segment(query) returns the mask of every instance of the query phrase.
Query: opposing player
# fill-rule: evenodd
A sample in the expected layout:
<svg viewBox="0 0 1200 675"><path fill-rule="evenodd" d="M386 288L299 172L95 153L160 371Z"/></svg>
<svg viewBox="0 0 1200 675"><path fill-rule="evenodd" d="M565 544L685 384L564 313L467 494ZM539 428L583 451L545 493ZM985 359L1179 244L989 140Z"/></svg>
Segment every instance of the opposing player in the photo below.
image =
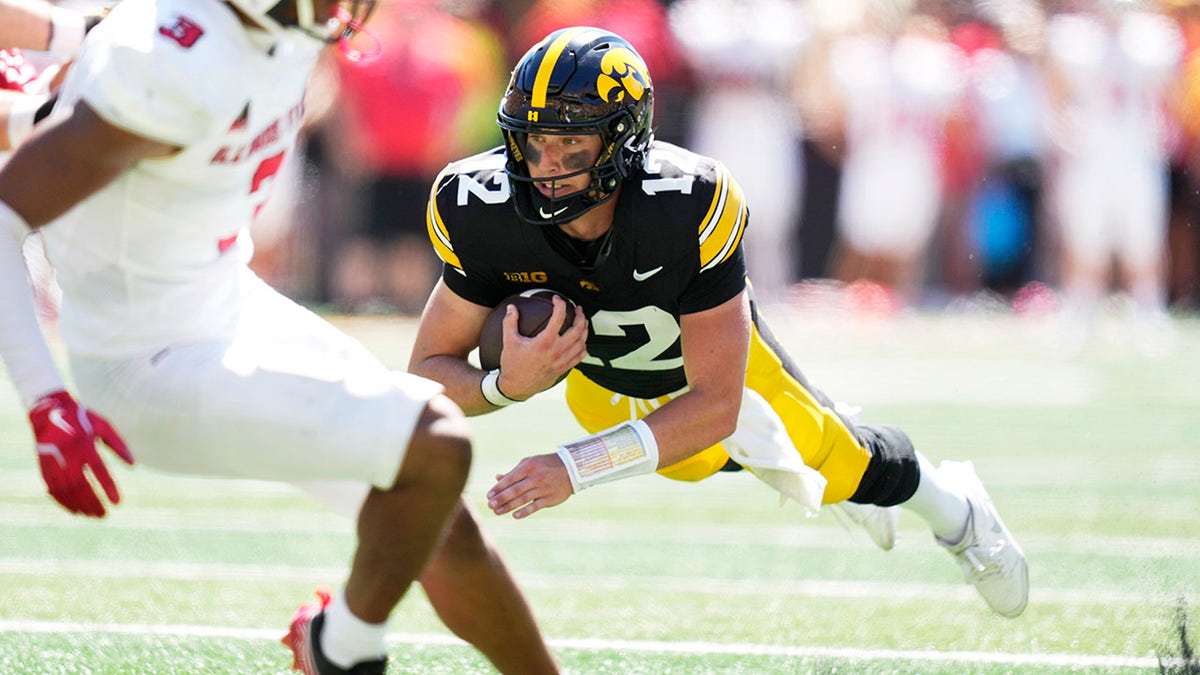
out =
<svg viewBox="0 0 1200 675"><path fill-rule="evenodd" d="M596 484L655 471L672 479L696 481L722 470L748 469L778 491L812 509L847 501L879 515L900 504L922 517L995 612L1014 618L1027 605L1027 563L969 462L945 462L935 469L899 428L853 423L807 380L774 341L752 301L741 245L749 211L735 180L719 162L652 139L653 86L645 65L633 47L617 35L588 26L552 32L518 62L498 114L505 146L449 165L434 184L427 214L432 244L444 262L444 272L423 313L409 370L437 381L469 415L492 412L549 388L567 370L566 400L587 436L522 460L487 492L493 512L523 518ZM573 327L557 336L566 308L560 299L547 329L533 339L519 336L512 307L506 317L501 368L483 373L468 362L487 312L509 294L535 286L558 290L579 305Z"/></svg>
<svg viewBox="0 0 1200 675"><path fill-rule="evenodd" d="M285 641L294 650L296 668L310 674L385 672L385 623L418 574L438 614L453 630L480 648L501 672L553 672L557 669L515 584L459 498L473 455L463 414L435 382L387 370L358 343L265 285L247 267L251 247L246 233L300 127L306 81L320 51L329 43L344 43L368 20L372 0L123 0L89 37L69 73L47 126L20 146L0 173L0 354L31 418L42 472L51 496L72 512L101 517L121 496L95 445L100 439L122 459L173 473L289 481L332 501L337 494L362 496L339 503L357 515L358 544L347 581L335 596L299 610ZM37 324L20 252L21 239L41 228L64 295L60 324L79 398L69 393Z"/></svg>

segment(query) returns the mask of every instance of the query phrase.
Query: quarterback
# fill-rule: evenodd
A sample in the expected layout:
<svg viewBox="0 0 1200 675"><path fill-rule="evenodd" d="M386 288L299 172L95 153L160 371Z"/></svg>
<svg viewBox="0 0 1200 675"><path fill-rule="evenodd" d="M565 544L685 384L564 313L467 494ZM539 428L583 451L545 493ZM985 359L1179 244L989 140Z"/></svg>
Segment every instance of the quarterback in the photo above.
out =
<svg viewBox="0 0 1200 675"><path fill-rule="evenodd" d="M653 86L645 65L633 46L612 32L577 26L552 33L525 53L515 68L498 113L504 146L448 165L433 186L427 216L429 237L445 268L421 319L409 370L439 382L467 414L488 413L548 389L566 371L566 403L588 435L526 458L497 480L486 496L493 512L522 518L598 484L652 471L677 480L699 481L723 470L748 470L770 486L814 511L829 503L847 507L885 549L894 543L894 506L906 507L929 523L937 542L951 554L993 611L1015 618L1028 604L1027 562L969 462L944 462L936 469L898 428L855 423L808 381L776 343L753 302L741 245L750 212L737 183L720 162L652 139ZM576 303L574 324L562 334L550 329L530 338L518 334L515 307L508 306L500 368L484 373L468 361L490 309L512 294L535 287L556 290ZM561 327L567 306L558 298L549 328Z"/></svg>
<svg viewBox="0 0 1200 675"><path fill-rule="evenodd" d="M556 667L514 582L460 500L473 453L464 415L435 382L386 369L363 346L267 286L250 271L248 230L300 128L307 79L323 47L344 43L368 20L373 0L123 0L89 35L62 86L52 115L0 171L0 353L30 417L41 470L51 496L70 511L101 518L120 495L96 448L98 438L126 462L187 474L291 482L357 516L358 543L344 587L297 612L285 642L294 650L294 667L308 674L386 672L385 622L418 575L441 619L506 672L556 672ZM39 228L63 292L60 326L78 396L69 392L40 332L20 251L21 240Z"/></svg>

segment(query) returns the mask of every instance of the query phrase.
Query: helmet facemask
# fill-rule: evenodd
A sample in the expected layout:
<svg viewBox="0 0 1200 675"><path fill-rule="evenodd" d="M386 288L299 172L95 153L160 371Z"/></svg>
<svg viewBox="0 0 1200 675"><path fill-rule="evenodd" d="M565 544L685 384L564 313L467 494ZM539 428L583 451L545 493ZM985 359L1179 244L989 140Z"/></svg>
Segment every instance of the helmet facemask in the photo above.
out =
<svg viewBox="0 0 1200 675"><path fill-rule="evenodd" d="M348 47L349 40L364 30L364 26L375 8L376 0L339 0L330 7L326 0L228 0L235 6L248 15L273 34L281 36L298 34L306 38L326 44L339 44L343 52L353 57L362 54Z"/></svg>
<svg viewBox="0 0 1200 675"><path fill-rule="evenodd" d="M633 169L622 164L622 150L632 139L633 122L627 112L619 111L598 125L555 127L534 127L520 131L507 128L503 130L509 159L505 167L513 186L519 213L528 221L543 225L557 224L571 220L614 198L620 185ZM553 135L598 135L601 142L601 152L591 167L552 176L531 177L527 161L528 154L527 141L530 133ZM533 187L534 183L545 181L559 181L581 175L590 175L588 188L560 196L552 194L548 197Z"/></svg>
<svg viewBox="0 0 1200 675"><path fill-rule="evenodd" d="M557 31L530 50L516 67L497 117L504 137L507 159L506 168L518 215L531 224L555 225L570 221L614 198L622 182L640 167L652 138L652 87L644 64L629 44L617 36L598 29L582 27ZM591 167L551 177L529 177L527 139L530 133L553 135L598 135L601 141L601 152ZM589 187L562 197L544 195L534 187L534 183L586 174L591 176ZM560 45L556 63L549 63L547 52L553 53L556 45ZM567 74L564 82L544 83L560 73Z"/></svg>

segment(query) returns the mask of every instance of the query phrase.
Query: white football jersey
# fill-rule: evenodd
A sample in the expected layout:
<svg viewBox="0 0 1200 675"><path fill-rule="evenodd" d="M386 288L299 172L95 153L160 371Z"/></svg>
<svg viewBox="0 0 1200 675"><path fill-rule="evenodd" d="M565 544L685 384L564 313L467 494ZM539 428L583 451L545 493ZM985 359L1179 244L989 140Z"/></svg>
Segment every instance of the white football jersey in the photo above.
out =
<svg viewBox="0 0 1200 675"><path fill-rule="evenodd" d="M1177 73L1184 49L1184 37L1174 20L1160 14L1129 9L1114 18L1085 13L1063 13L1054 16L1047 22L1045 60L1059 76L1066 96L1056 132L1065 152L1088 160L1111 163L1117 183L1131 161L1146 161L1156 165L1164 161L1168 137L1164 101Z"/></svg>
<svg viewBox="0 0 1200 675"><path fill-rule="evenodd" d="M91 32L62 89L57 116L82 101L115 127L181 147L173 156L138 162L113 182L44 229L49 253L63 291L61 331L73 354L103 358L124 358L154 353L168 346L229 334L237 320L250 248L247 228L264 201L301 124L305 86L320 45L304 39L283 42L246 26L223 0L124 0Z"/></svg>
<svg viewBox="0 0 1200 675"><path fill-rule="evenodd" d="M829 61L834 83L844 104L846 148L839 204L840 233L859 251L876 254L913 256L925 249L934 232L943 195L942 151L945 138L945 126L965 90L964 57L951 43L918 34L893 37L881 33L846 36L834 44Z"/></svg>

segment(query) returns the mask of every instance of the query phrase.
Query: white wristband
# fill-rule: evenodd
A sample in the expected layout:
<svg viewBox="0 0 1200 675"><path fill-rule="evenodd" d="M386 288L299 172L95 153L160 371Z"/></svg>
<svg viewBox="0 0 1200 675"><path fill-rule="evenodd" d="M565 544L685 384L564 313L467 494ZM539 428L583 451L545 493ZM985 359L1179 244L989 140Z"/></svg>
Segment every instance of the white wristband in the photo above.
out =
<svg viewBox="0 0 1200 675"><path fill-rule="evenodd" d="M557 453L567 469L575 493L598 484L654 472L658 469L659 454L656 440L651 430L643 419L630 422L625 422L602 431L559 446Z"/></svg>
<svg viewBox="0 0 1200 675"><path fill-rule="evenodd" d="M38 96L20 96L9 109L8 114L7 136L10 149L14 149L18 146L32 133L36 114L41 105L46 101L46 97Z"/></svg>
<svg viewBox="0 0 1200 675"><path fill-rule="evenodd" d="M500 373L500 369L493 369L485 374L481 382L481 391L484 398L493 405L499 407L503 407L520 402L507 396L499 389L498 380Z"/></svg>
<svg viewBox="0 0 1200 675"><path fill-rule="evenodd" d="M65 388L62 378L45 342L37 316L22 250L23 237L31 231L24 219L4 202L0 202L0 356L27 411L45 394Z"/></svg>
<svg viewBox="0 0 1200 675"><path fill-rule="evenodd" d="M85 18L77 12L61 7L54 7L51 11L51 22L50 37L47 51L66 57L72 57L77 53L82 44L86 34Z"/></svg>

